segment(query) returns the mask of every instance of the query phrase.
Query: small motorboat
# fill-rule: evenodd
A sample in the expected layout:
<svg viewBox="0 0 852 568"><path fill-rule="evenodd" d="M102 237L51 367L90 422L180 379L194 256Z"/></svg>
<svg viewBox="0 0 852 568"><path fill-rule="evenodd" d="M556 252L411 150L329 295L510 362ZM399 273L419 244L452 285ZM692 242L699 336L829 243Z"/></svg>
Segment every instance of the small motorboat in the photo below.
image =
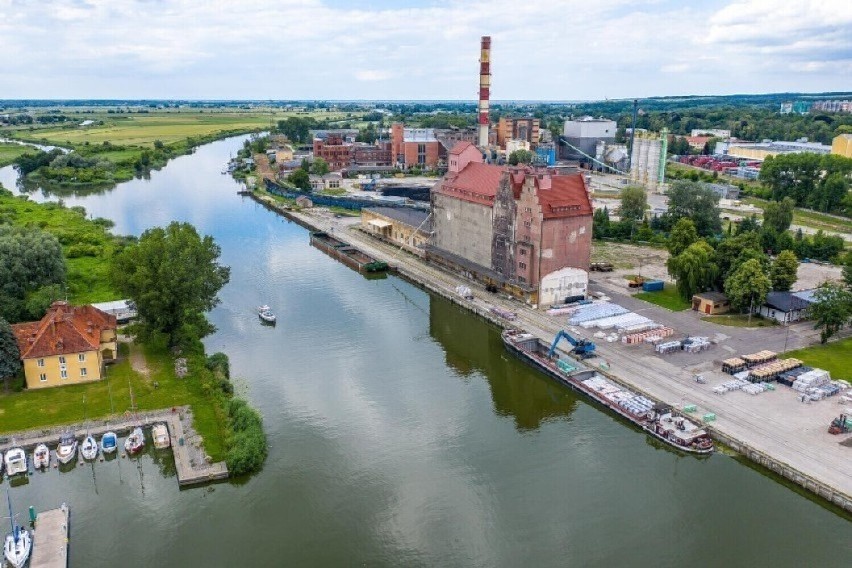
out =
<svg viewBox="0 0 852 568"><path fill-rule="evenodd" d="M5 453L4 461L7 474L10 477L19 474L27 472L27 464L26 455L23 449L19 448L12 448Z"/></svg>
<svg viewBox="0 0 852 568"><path fill-rule="evenodd" d="M34 468L38 469L45 468L49 467L50 463L50 453L48 447L43 443L37 445L33 453L33 464Z"/></svg>
<svg viewBox="0 0 852 568"><path fill-rule="evenodd" d="M267 305L263 305L258 307L258 314L260 319L265 323L271 324L275 324L277 319L275 315Z"/></svg>
<svg viewBox="0 0 852 568"><path fill-rule="evenodd" d="M96 459L98 452L98 445L94 437L90 435L87 435L83 442L80 450L82 455L84 459L88 460L92 460Z"/></svg>
<svg viewBox="0 0 852 568"><path fill-rule="evenodd" d="M130 435L125 441L125 451L130 455L134 455L140 452L144 446L144 434L141 427L135 427Z"/></svg>
<svg viewBox="0 0 852 568"><path fill-rule="evenodd" d="M111 454L117 451L118 443L118 438L115 433L111 431L103 434L101 441L101 451L105 454Z"/></svg>
<svg viewBox="0 0 852 568"><path fill-rule="evenodd" d="M164 449L170 447L170 438L166 424L161 423L153 426L152 430L153 444L156 449Z"/></svg>
<svg viewBox="0 0 852 568"><path fill-rule="evenodd" d="M12 532L6 536L4 548L4 555L7 562L14 568L22 568L26 563L29 557L32 547L32 542L29 532L15 523L10 496L7 489L7 498L9 506L9 515L11 523Z"/></svg>
<svg viewBox="0 0 852 568"><path fill-rule="evenodd" d="M61 436L59 444L56 451L57 457L60 463L65 464L69 463L75 458L78 444L77 440L71 433L66 433Z"/></svg>
<svg viewBox="0 0 852 568"><path fill-rule="evenodd" d="M0 474L2 474L3 468L3 454L4 453L0 452Z"/></svg>

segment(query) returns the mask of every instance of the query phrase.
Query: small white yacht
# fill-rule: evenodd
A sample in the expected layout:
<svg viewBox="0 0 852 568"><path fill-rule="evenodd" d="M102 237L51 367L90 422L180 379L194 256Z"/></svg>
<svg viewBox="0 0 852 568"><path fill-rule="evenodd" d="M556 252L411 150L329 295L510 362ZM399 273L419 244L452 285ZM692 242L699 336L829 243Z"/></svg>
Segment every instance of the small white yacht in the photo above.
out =
<svg viewBox="0 0 852 568"><path fill-rule="evenodd" d="M153 426L152 430L153 444L156 449L164 449L170 447L170 438L166 424L161 423Z"/></svg>
<svg viewBox="0 0 852 568"><path fill-rule="evenodd" d="M50 455L49 448L43 443L37 445L33 453L33 465L35 469L47 468L50 464Z"/></svg>
<svg viewBox="0 0 852 568"><path fill-rule="evenodd" d="M11 500L8 490L7 491L7 497L9 509L9 516L11 524L11 533L6 536L4 547L4 555L7 562L14 568L22 568L26 563L29 557L32 547L32 543L29 531L15 523Z"/></svg>
<svg viewBox="0 0 852 568"><path fill-rule="evenodd" d="M98 445L94 437L90 435L87 435L83 442L80 450L82 455L84 459L88 460L92 460L96 459L98 452Z"/></svg>
<svg viewBox="0 0 852 568"><path fill-rule="evenodd" d="M26 454L22 448L12 448L5 453L4 461L7 474L10 477L19 474L27 472L27 465Z"/></svg>
<svg viewBox="0 0 852 568"><path fill-rule="evenodd" d="M110 431L102 435L101 442L101 451L105 454L111 454L116 452L118 445L118 438L115 433Z"/></svg>
<svg viewBox="0 0 852 568"><path fill-rule="evenodd" d="M265 305L258 307L258 314L260 319L265 323L271 324L275 324L277 319L275 315L271 310L269 306Z"/></svg>
<svg viewBox="0 0 852 568"><path fill-rule="evenodd" d="M66 433L61 436L59 444L56 451L57 457L60 463L65 464L69 463L75 458L78 444L77 440L71 433Z"/></svg>
<svg viewBox="0 0 852 568"><path fill-rule="evenodd" d="M125 450L130 456L138 453L144 448L144 434L141 427L135 427L130 435L125 441Z"/></svg>

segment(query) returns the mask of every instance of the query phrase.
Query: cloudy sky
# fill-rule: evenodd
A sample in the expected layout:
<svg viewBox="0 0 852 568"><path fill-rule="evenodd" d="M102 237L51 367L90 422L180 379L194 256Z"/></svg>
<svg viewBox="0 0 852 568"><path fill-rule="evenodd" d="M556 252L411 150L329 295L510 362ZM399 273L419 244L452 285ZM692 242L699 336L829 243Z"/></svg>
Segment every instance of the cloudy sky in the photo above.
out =
<svg viewBox="0 0 852 568"><path fill-rule="evenodd" d="M577 100L672 95L852 90L852 4L847 0L655 0L271 0L207 1L193 0L0 0L0 98L394 99L476 99L479 37L492 35L493 100Z"/></svg>

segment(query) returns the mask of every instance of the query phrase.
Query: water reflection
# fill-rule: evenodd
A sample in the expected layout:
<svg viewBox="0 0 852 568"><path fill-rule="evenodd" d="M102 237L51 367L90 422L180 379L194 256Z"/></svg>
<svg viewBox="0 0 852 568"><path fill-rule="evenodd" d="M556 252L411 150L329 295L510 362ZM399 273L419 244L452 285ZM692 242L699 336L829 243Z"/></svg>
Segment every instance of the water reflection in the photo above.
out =
<svg viewBox="0 0 852 568"><path fill-rule="evenodd" d="M549 419L569 417L579 403L572 392L555 384L551 380L506 352L498 331L479 318L474 317L446 299L437 296L430 299L429 332L443 347L446 363L464 377L481 374L488 381L495 410L500 415L513 417L518 430L534 430L539 428L542 422Z"/></svg>

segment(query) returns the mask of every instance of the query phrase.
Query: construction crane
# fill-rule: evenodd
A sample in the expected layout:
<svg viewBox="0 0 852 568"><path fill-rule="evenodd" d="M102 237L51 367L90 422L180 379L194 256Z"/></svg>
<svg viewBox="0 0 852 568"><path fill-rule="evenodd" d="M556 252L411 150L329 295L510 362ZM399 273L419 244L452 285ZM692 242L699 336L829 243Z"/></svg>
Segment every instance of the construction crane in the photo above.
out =
<svg viewBox="0 0 852 568"><path fill-rule="evenodd" d="M582 359L590 358L595 356L595 351L596 347L594 343L585 339L576 339L563 330L560 330L556 336L552 344L548 353L548 358L552 358L555 352L557 345L561 339L565 339L573 346L571 352Z"/></svg>

